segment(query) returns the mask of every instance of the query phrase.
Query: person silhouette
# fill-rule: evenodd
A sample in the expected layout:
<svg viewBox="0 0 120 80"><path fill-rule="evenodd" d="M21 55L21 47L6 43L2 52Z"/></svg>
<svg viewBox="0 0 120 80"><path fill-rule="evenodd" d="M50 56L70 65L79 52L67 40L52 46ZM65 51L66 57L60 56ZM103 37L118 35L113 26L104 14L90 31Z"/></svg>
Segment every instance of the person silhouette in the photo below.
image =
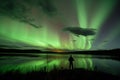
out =
<svg viewBox="0 0 120 80"><path fill-rule="evenodd" d="M71 54L68 60L69 62L69 69L73 69L73 62L74 60Z"/></svg>

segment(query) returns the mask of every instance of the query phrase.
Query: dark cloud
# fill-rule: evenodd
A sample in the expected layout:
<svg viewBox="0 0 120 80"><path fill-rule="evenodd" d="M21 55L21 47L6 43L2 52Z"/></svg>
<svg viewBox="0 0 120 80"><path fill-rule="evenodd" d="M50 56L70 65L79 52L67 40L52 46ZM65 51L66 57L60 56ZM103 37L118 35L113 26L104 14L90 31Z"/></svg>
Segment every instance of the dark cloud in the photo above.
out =
<svg viewBox="0 0 120 80"><path fill-rule="evenodd" d="M36 28L40 28L42 26L38 25L37 25L28 20L20 20L20 21L28 24Z"/></svg>
<svg viewBox="0 0 120 80"><path fill-rule="evenodd" d="M66 31L70 31L69 32L74 34L78 36L81 35L86 36L90 36L95 35L95 30L93 29L86 29L78 27L67 27L62 30Z"/></svg>

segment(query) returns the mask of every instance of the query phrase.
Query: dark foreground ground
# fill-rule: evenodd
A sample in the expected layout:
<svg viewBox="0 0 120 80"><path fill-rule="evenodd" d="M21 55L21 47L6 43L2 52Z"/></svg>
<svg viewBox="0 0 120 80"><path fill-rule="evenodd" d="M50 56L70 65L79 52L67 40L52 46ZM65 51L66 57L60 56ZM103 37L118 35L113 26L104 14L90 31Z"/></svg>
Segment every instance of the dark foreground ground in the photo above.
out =
<svg viewBox="0 0 120 80"><path fill-rule="evenodd" d="M120 80L120 77L118 76L113 76L113 75L100 72L94 71L90 71L82 69L78 69L70 70L65 69L63 70L53 70L49 72L44 71L32 72L26 74L22 74L16 71L14 72L9 72L4 74L0 74L0 80Z"/></svg>

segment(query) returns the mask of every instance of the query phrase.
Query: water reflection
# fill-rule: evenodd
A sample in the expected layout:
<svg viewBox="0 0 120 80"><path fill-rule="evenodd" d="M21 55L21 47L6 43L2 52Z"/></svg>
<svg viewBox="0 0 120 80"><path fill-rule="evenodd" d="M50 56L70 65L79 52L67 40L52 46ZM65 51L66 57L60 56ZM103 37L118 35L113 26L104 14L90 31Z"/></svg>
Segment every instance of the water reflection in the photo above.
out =
<svg viewBox="0 0 120 80"><path fill-rule="evenodd" d="M68 69L69 65L68 59L70 55L65 54L61 55L63 54L34 54L39 56L37 57L21 56L1 56L0 59L0 71L1 73L5 73L9 71L15 71L17 70L21 72L21 73L25 73L34 71L45 70L45 68L48 72L49 71L55 68L59 69L63 68ZM82 55L76 54L74 55L72 54L75 60L74 63L74 67L77 68L82 68L92 70L97 70L102 71L116 75L119 75L120 74L119 70L120 72L120 62L115 60L99 58L95 56L87 55Z"/></svg>

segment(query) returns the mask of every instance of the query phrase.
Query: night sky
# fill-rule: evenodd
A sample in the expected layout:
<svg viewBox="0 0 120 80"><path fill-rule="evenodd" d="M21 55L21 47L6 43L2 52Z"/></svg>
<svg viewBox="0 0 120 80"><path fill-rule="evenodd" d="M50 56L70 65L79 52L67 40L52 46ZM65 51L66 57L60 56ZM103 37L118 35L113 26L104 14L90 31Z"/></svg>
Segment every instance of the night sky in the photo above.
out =
<svg viewBox="0 0 120 80"><path fill-rule="evenodd" d="M1 48L14 49L29 49L50 50L90 50L109 49L113 49L120 48L120 43L119 45L120 37L120 1L118 0L0 0L0 46ZM89 31L93 31L94 35L88 35L92 32ZM78 33L76 36L76 31L72 31L76 29ZM65 31L66 28L69 28L68 31Z"/></svg>

